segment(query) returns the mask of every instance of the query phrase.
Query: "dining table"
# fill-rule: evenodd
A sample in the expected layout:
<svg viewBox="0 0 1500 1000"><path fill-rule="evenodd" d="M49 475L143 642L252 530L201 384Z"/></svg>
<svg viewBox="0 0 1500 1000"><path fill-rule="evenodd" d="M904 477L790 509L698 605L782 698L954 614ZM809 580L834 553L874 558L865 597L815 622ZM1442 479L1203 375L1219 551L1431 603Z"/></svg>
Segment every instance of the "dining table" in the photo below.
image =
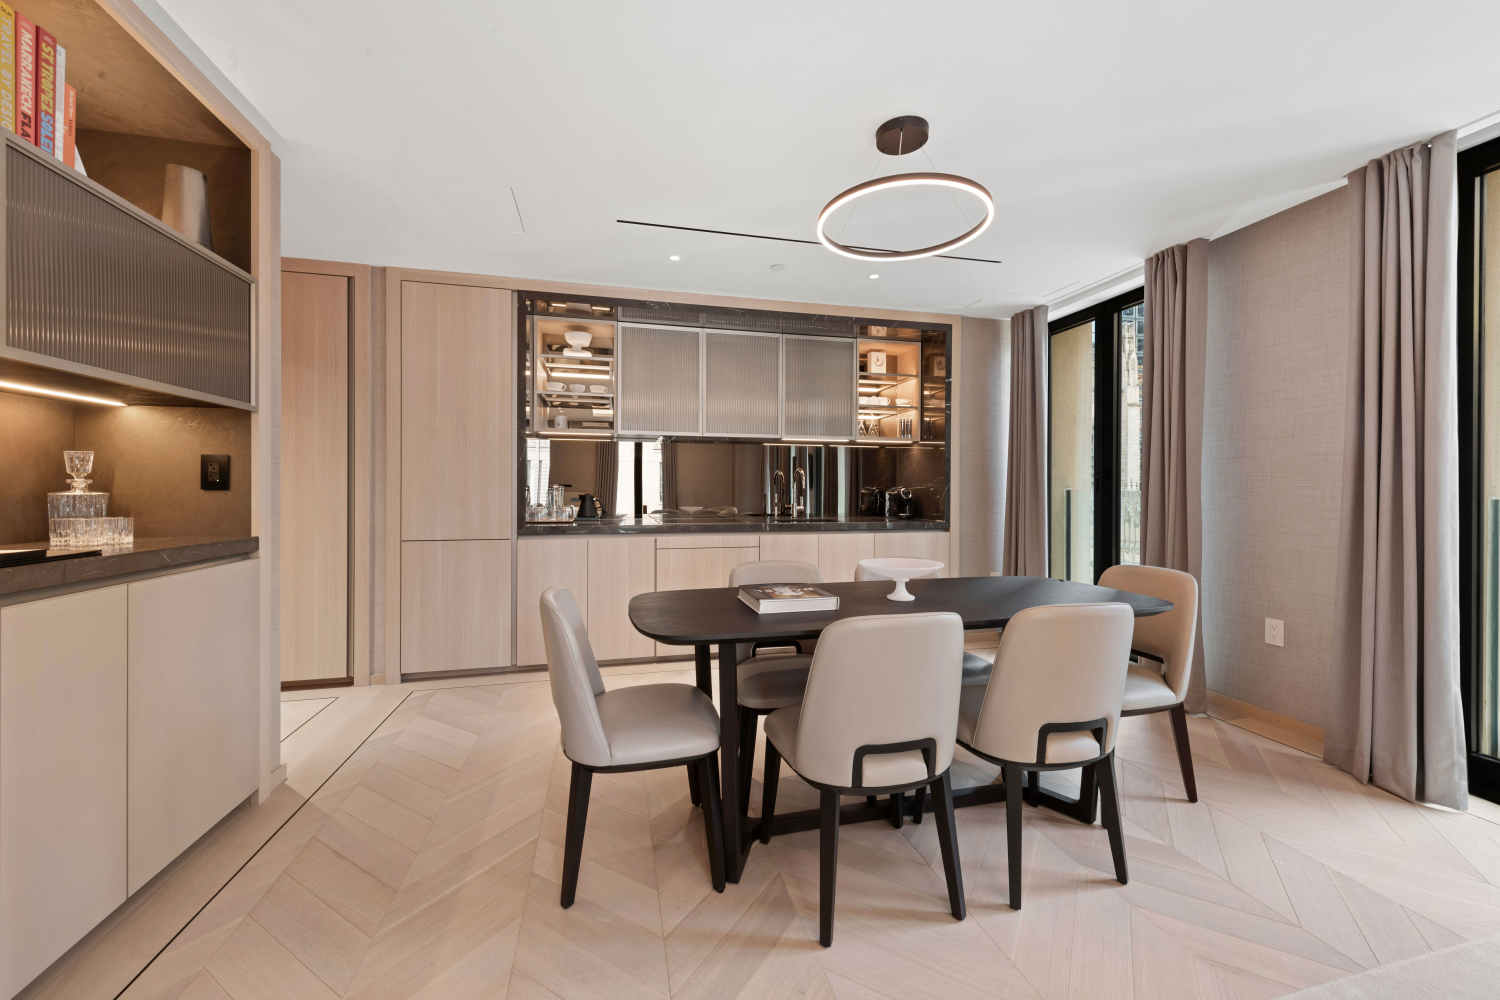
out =
<svg viewBox="0 0 1500 1000"><path fill-rule="evenodd" d="M652 592L638 595L629 600L629 618L636 630L662 644L695 647L696 685L713 698L712 650L719 648L720 792L723 811L727 881L738 883L749 849L760 836L760 822L742 809L739 719L737 689L737 643L790 646L798 640L816 638L831 624L844 618L952 611L960 616L965 630L1002 630L1014 615L1031 607L1109 602L1129 605L1137 618L1171 611L1172 602L1145 595L1072 581L1022 576L925 578L907 582L913 601L887 600L895 584L889 580L819 584L822 589L840 599L836 611L757 613L739 599L737 587ZM1031 785L1027 799L1091 824L1095 818L1097 791L1092 769L1083 769L1079 796L1075 801ZM902 822L897 810L923 807L898 796L842 806L840 824L880 820ZM1005 801L1005 785L1000 781L954 791L954 808ZM769 826L771 836L819 828L818 809L777 814Z"/></svg>

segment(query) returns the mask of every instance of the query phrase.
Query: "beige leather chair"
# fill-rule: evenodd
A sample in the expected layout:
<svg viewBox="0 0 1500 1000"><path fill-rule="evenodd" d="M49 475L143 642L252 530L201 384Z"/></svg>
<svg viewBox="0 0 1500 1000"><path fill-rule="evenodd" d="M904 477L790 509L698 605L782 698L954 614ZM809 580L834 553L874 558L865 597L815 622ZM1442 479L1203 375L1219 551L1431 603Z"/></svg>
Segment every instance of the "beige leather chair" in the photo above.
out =
<svg viewBox="0 0 1500 1000"><path fill-rule="evenodd" d="M758 717L801 701L817 639L801 640L797 646L776 645L762 649L751 643L738 643L737 701L739 705L740 761L740 814L748 813ZM825 580L813 563L791 560L763 560L738 564L730 571L729 586L734 587L779 583L821 584Z"/></svg>
<svg viewBox="0 0 1500 1000"><path fill-rule="evenodd" d="M824 629L814 656L802 702L770 713L765 724L767 740L761 839L767 843L774 814L781 759L821 794L821 850L820 941L831 946L835 895L841 795L889 795L898 810L902 791L931 788L952 914L962 921L965 911L949 770L952 760L961 686L962 619L951 612L844 618Z"/></svg>
<svg viewBox="0 0 1500 1000"><path fill-rule="evenodd" d="M992 672L992 663L977 654L965 651L963 655L963 684L986 684ZM891 578L858 564L855 571L855 581L886 580ZM938 578L940 571L935 570L916 579Z"/></svg>
<svg viewBox="0 0 1500 1000"><path fill-rule="evenodd" d="M707 792L704 822L714 889L724 892L724 849L716 764L720 740L719 719L710 697L692 685L666 683L634 686L606 692L576 601L565 588L553 587L542 593L540 607L551 689L560 720L563 751L572 763L565 843L561 904L565 909L574 903L593 774L687 766Z"/></svg>
<svg viewBox="0 0 1500 1000"><path fill-rule="evenodd" d="M1151 566L1117 565L1104 570L1098 585L1173 601L1173 611L1136 619L1131 648L1137 659L1130 665L1124 692L1122 717L1169 711L1180 768L1189 802L1198 801L1184 704L1193 662L1199 586L1193 576L1186 572Z"/></svg>
<svg viewBox="0 0 1500 1000"><path fill-rule="evenodd" d="M1015 614L1002 634L993 675L987 687L963 686L957 731L959 744L989 762L1001 765L1006 786L1010 904L1013 909L1021 908L1022 812L1023 773L1092 767L1098 780L1104 824L1108 832L1117 881L1128 882L1113 764L1113 755L1124 691L1134 617L1129 605L1113 604L1035 606Z"/></svg>

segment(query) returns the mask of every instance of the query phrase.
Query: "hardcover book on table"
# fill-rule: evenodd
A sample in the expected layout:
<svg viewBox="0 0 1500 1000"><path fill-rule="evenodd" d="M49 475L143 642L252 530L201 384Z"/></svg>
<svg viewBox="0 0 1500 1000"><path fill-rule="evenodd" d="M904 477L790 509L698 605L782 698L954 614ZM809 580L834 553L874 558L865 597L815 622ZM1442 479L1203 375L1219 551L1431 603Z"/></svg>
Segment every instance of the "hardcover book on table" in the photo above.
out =
<svg viewBox="0 0 1500 1000"><path fill-rule="evenodd" d="M739 587L739 598L759 614L798 612L810 612L836 610L839 606L839 598L813 585L799 584L768 584Z"/></svg>
<svg viewBox="0 0 1500 1000"><path fill-rule="evenodd" d="M14 133L16 128L16 12L5 3L0 2L0 125Z"/></svg>

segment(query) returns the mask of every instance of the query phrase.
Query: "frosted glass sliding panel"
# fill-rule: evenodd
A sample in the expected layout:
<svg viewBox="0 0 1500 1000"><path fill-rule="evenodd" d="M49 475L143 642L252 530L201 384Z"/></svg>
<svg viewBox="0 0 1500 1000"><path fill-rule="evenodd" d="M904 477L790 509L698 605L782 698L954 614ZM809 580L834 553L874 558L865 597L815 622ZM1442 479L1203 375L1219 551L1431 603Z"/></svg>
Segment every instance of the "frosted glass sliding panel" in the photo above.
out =
<svg viewBox="0 0 1500 1000"><path fill-rule="evenodd" d="M620 325L617 338L618 383L616 400L619 430L623 432L697 435L702 432L701 394L702 378L702 331L693 329Z"/></svg>
<svg viewBox="0 0 1500 1000"><path fill-rule="evenodd" d="M781 337L776 335L715 332L705 332L705 432L709 434L774 437L780 434Z"/></svg>
<svg viewBox="0 0 1500 1000"><path fill-rule="evenodd" d="M787 437L849 438L855 437L857 341L848 339L784 336L783 342L784 420L782 434Z"/></svg>

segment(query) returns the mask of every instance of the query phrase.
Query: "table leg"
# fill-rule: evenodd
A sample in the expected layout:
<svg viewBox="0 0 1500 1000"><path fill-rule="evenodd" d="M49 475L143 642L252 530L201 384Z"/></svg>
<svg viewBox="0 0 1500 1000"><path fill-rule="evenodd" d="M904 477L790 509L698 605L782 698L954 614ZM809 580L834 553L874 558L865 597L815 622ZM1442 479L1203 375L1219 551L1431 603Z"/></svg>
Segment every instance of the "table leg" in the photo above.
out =
<svg viewBox="0 0 1500 1000"><path fill-rule="evenodd" d="M698 688L712 699L711 647L707 645L694 646L695 652L696 682ZM689 779L690 800L695 807L701 805L702 795L699 785L698 770L696 766L691 765L687 768Z"/></svg>
<svg viewBox="0 0 1500 1000"><path fill-rule="evenodd" d="M721 733L721 773L720 790L723 812L725 843L725 877L729 883L739 883L746 846L742 841L741 830L744 821L740 811L739 718L737 695L736 643L722 643L719 647L719 710ZM703 652L707 647L697 647Z"/></svg>

